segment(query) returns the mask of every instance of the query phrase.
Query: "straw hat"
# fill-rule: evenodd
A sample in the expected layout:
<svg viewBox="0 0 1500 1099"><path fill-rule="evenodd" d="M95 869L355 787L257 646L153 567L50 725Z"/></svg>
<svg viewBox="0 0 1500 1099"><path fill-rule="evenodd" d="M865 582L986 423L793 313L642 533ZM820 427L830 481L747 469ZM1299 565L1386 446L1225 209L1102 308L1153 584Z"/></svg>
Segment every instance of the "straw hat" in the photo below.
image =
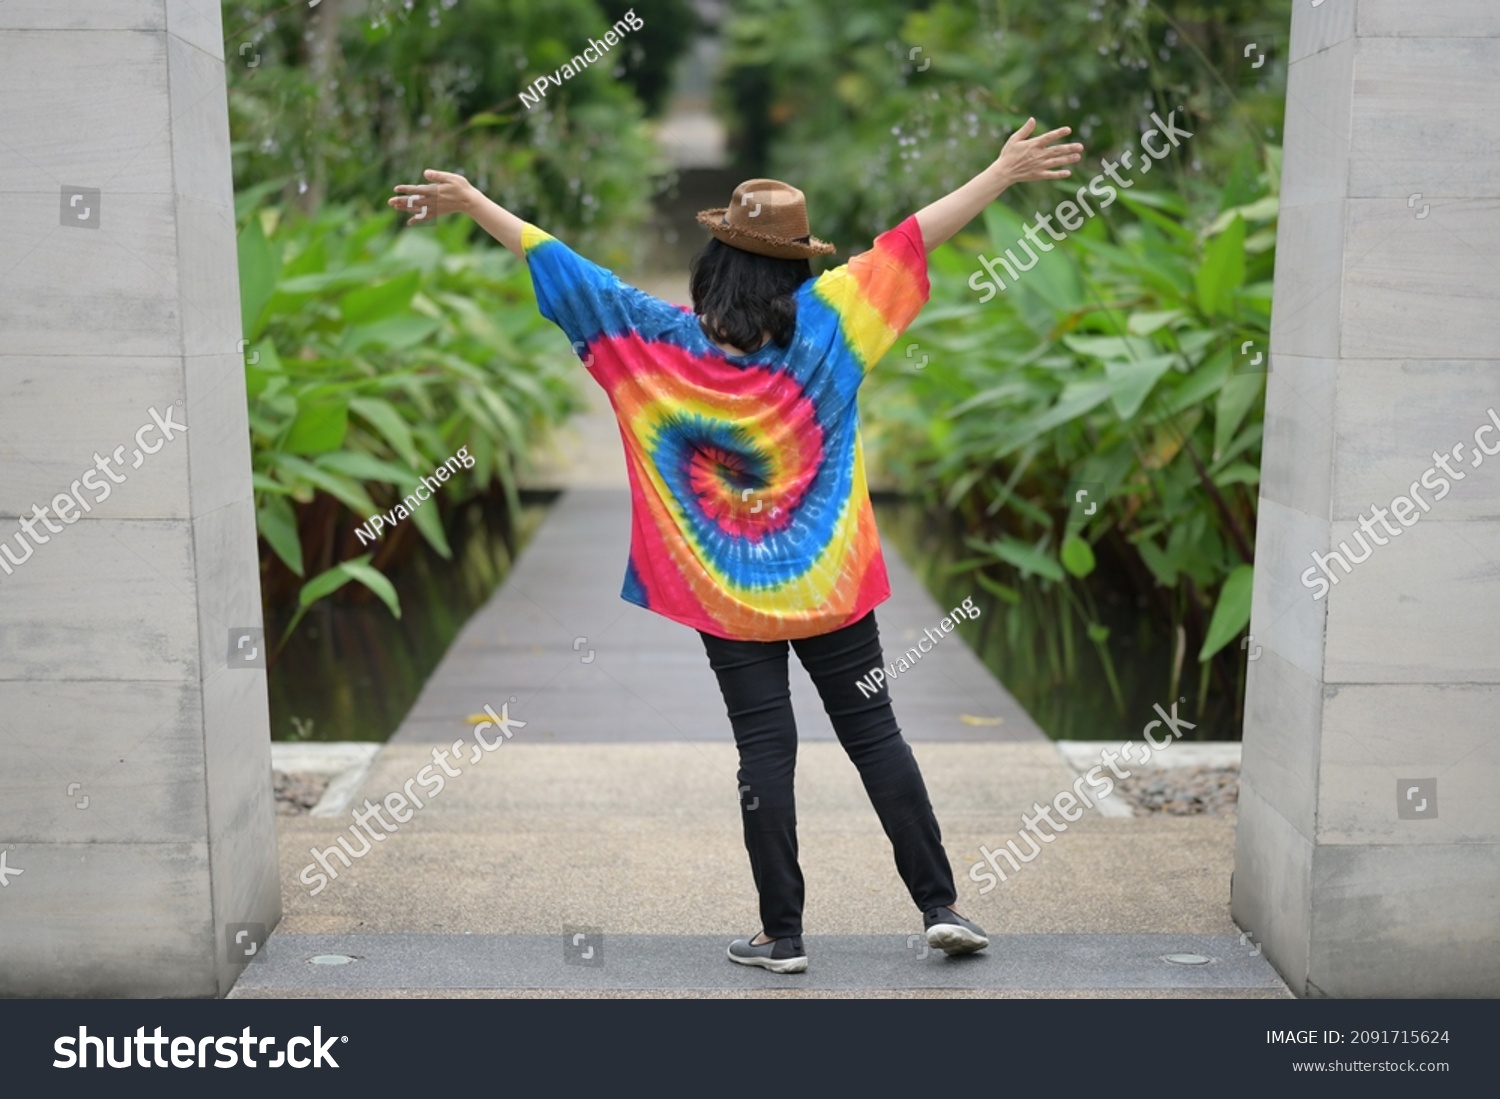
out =
<svg viewBox="0 0 1500 1099"><path fill-rule="evenodd" d="M802 191L784 182L763 178L744 181L735 189L729 207L700 211L696 218L713 236L727 244L745 251L776 258L799 259L836 252L834 245L810 236L805 197Z"/></svg>

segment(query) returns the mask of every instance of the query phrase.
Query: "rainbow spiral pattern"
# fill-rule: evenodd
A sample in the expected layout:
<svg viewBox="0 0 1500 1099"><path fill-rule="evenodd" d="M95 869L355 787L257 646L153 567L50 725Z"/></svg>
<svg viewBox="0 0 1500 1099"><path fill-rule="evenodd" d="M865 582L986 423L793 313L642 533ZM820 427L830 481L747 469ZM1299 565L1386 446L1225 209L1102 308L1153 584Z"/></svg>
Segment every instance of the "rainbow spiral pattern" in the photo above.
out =
<svg viewBox="0 0 1500 1099"><path fill-rule="evenodd" d="M716 636L756 641L814 636L857 620L890 594L866 483L855 398L863 376L927 300L925 256L914 218L877 239L875 248L799 288L797 334L789 347L730 357L705 340L693 314L630 287L531 225L522 237L542 313L563 328L609 397L620 424L633 496L632 551L622 594L627 600Z"/></svg>

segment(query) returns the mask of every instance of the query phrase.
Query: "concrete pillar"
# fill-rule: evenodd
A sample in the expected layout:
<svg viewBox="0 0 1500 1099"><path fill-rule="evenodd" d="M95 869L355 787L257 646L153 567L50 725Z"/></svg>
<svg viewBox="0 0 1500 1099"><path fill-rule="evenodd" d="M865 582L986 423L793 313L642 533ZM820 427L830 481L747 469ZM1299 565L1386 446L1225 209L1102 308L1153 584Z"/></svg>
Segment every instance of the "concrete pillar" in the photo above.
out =
<svg viewBox="0 0 1500 1099"><path fill-rule="evenodd" d="M0 996L212 997L226 992L245 964L230 957L238 930L242 954L280 918L264 660L244 381L220 5L217 0L8 0L0 5L0 188L6 208L0 244L0 541L17 560L0 555L0 949ZM252 630L243 646L230 640L235 630Z"/></svg>
<svg viewBox="0 0 1500 1099"><path fill-rule="evenodd" d="M1500 539L1500 431L1480 435L1498 453L1474 467L1476 432L1500 412L1500 12L1494 1L1298 0L1294 3L1252 628L1262 655L1250 665L1232 912L1299 995L1354 997L1500 996ZM1372 551L1348 570L1330 559L1331 584L1312 558L1348 543L1355 558L1365 555L1356 530ZM1452 478L1434 462L1460 444Z"/></svg>

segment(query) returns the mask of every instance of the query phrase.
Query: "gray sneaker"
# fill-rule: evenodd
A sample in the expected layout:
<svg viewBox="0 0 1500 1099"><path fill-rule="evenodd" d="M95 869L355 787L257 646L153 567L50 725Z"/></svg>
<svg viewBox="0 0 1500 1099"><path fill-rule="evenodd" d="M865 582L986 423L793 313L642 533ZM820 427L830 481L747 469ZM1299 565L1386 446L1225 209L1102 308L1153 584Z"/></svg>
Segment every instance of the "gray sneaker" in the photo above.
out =
<svg viewBox="0 0 1500 1099"><path fill-rule="evenodd" d="M751 945L750 939L736 939L729 946L727 956L733 961L743 965L758 966L777 973L799 973L807 970L808 962L800 935L772 940L763 944Z"/></svg>
<svg viewBox="0 0 1500 1099"><path fill-rule="evenodd" d="M956 914L949 907L938 907L927 911L924 915L927 943L932 947L941 949L948 955L972 953L983 949L989 945L989 938L977 924Z"/></svg>

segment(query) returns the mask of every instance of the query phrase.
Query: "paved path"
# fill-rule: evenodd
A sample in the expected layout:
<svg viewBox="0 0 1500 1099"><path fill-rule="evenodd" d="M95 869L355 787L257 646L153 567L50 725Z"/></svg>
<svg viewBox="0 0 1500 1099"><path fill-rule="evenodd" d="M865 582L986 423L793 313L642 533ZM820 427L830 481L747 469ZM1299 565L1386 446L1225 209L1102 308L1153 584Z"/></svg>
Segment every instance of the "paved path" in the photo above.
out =
<svg viewBox="0 0 1500 1099"><path fill-rule="evenodd" d="M1110 935L995 935L988 951L952 959L928 948L920 935L825 936L814 944L816 964L794 979L727 963L722 936L619 935L594 933L572 938L555 935L416 935L284 936L274 939L264 965L251 966L237 988L242 997L261 992L370 993L400 988L413 972L423 973L423 991L504 994L537 990L584 995L624 991L745 995L774 991L866 993L873 988L885 992L958 991L1002 995L1044 990L1055 993L1135 992L1276 995L1282 986L1272 970L1230 936ZM1180 965L1162 962L1163 955L1184 950L1221 958L1220 964ZM306 964L305 957L341 953L359 960L336 968Z"/></svg>
<svg viewBox="0 0 1500 1099"><path fill-rule="evenodd" d="M354 799L354 809L407 790L439 750L461 743L443 790L378 842L352 841L352 816L281 818L280 835L285 918L233 996L1000 996L1287 996L1283 984L1227 917L1234 822L1214 819L1124 818L1089 811L1012 878L984 896L966 875L982 844L995 848L1017 834L1022 814L1071 786L1076 773L955 635L948 636L893 686L896 710L924 773L967 910L996 937L985 956L960 962L921 953L920 926L855 771L838 746L805 675L792 663L801 735L798 766L799 828L806 881L809 974L779 980L734 966L721 956L727 939L756 929L755 899L739 830L734 747L697 635L619 600L629 506L622 489L594 487L566 491L491 602L468 623L392 741L381 748ZM933 624L942 616L896 553L887 551L896 596L879 611L887 639ZM491 754L475 747L467 717L488 704L527 724ZM1170 953L1201 954L1212 961L1188 967L1163 960ZM353 957L344 967L310 964L318 954ZM341 835L358 857L329 854Z"/></svg>

